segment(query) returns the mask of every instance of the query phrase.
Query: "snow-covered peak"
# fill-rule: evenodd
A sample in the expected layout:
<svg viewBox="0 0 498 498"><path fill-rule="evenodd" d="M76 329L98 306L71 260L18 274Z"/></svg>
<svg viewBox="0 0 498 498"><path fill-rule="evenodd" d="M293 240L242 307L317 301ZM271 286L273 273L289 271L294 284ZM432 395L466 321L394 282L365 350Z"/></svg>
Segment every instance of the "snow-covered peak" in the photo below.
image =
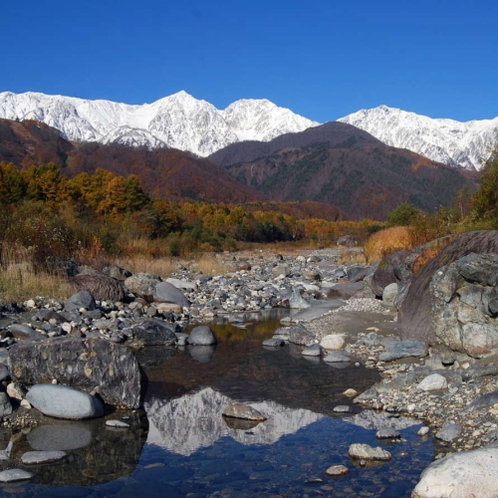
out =
<svg viewBox="0 0 498 498"><path fill-rule="evenodd" d="M238 136L240 141L247 140L269 141L284 133L304 131L303 130L320 124L294 113L289 109L276 106L275 104L266 99L241 99L229 105L222 113L226 121Z"/></svg>
<svg viewBox="0 0 498 498"><path fill-rule="evenodd" d="M207 156L229 144L243 140L270 140L280 134L303 130L316 123L301 117L266 100L247 100L234 103L222 112L205 100L198 100L183 90L149 104L131 105L104 100L90 100L31 92L20 94L9 92L0 93L0 118L16 120L34 119L59 129L68 140L82 142L121 143L152 148L168 146L192 152L200 156Z"/></svg>
<svg viewBox="0 0 498 498"><path fill-rule="evenodd" d="M498 118L491 120L477 120L466 122L462 122L450 119L436 119L390 107L382 105L372 109L361 110L338 120L364 130L388 145L408 149L434 160L450 165L463 167L470 170L480 169L485 161L489 156L492 148L498 141Z"/></svg>

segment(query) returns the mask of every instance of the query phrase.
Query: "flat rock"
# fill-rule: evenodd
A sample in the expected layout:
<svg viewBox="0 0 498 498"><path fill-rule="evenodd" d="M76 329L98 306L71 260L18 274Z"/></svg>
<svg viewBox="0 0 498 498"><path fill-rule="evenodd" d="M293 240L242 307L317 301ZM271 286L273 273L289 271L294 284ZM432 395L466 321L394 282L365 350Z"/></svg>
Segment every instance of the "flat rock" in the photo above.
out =
<svg viewBox="0 0 498 498"><path fill-rule="evenodd" d="M272 347L276 348L281 347L285 345L285 341L282 339L273 337L262 342L263 346L268 347Z"/></svg>
<svg viewBox="0 0 498 498"><path fill-rule="evenodd" d="M19 324L15 324L10 325L9 329L13 337L19 340L32 340L36 341L46 339L47 337L46 335L39 332L35 330L31 327L27 325Z"/></svg>
<svg viewBox="0 0 498 498"><path fill-rule="evenodd" d="M497 497L498 468L497 464L498 458L498 448L486 448L477 450L454 453L434 462L426 468L422 474L419 482L413 491L412 498L493 498Z"/></svg>
<svg viewBox="0 0 498 498"><path fill-rule="evenodd" d="M242 404L238 403L231 403L233 404L228 404L223 412L223 416L242 419L246 420L261 421L266 420L266 417L262 415L259 411L247 405Z"/></svg>
<svg viewBox="0 0 498 498"><path fill-rule="evenodd" d="M45 384L36 384L30 388L26 396L31 405L45 415L57 418L70 419L76 420L103 416L104 412L104 408L102 402L95 397L73 388L61 385Z"/></svg>
<svg viewBox="0 0 498 498"><path fill-rule="evenodd" d="M53 462L64 459L67 455L67 453L63 451L30 451L25 453L21 456L21 460L23 464L37 464L44 463Z"/></svg>
<svg viewBox="0 0 498 498"><path fill-rule="evenodd" d="M304 348L301 354L304 356L318 357L321 356L322 352L321 346L318 344L314 344L305 348Z"/></svg>
<svg viewBox="0 0 498 498"><path fill-rule="evenodd" d="M397 429L393 428L381 428L383 429L379 429L376 433L376 438L379 439L400 439L401 435L399 431Z"/></svg>
<svg viewBox="0 0 498 498"><path fill-rule="evenodd" d="M115 419L109 419L108 421L107 419L105 425L109 427L118 428L130 428L130 425L127 423L123 421Z"/></svg>
<svg viewBox="0 0 498 498"><path fill-rule="evenodd" d="M19 481L28 480L34 477L33 473L20 469L11 469L5 470L0 472L0 482L6 483Z"/></svg>
<svg viewBox="0 0 498 498"><path fill-rule="evenodd" d="M289 328L289 342L293 343L298 345L309 346L313 344L315 340L314 334L307 329L303 324L299 323L294 325Z"/></svg>
<svg viewBox="0 0 498 498"><path fill-rule="evenodd" d="M427 345L422 341L415 339L406 339L408 340L398 341L390 346L388 350L379 355L379 359L382 361L392 361L407 357L425 357L428 353Z"/></svg>
<svg viewBox="0 0 498 498"><path fill-rule="evenodd" d="M339 350L341 351L332 351L330 352L325 356L323 358L324 361L330 363L347 363L351 361L351 354L344 350Z"/></svg>
<svg viewBox="0 0 498 498"><path fill-rule="evenodd" d="M353 443L349 448L348 453L351 458L366 460L371 460L388 461L392 459L392 454L380 447L372 447L367 444Z"/></svg>
<svg viewBox="0 0 498 498"><path fill-rule="evenodd" d="M350 471L347 466L341 465L336 465L329 467L325 472L326 475L332 477L338 477L343 476L350 472Z"/></svg>

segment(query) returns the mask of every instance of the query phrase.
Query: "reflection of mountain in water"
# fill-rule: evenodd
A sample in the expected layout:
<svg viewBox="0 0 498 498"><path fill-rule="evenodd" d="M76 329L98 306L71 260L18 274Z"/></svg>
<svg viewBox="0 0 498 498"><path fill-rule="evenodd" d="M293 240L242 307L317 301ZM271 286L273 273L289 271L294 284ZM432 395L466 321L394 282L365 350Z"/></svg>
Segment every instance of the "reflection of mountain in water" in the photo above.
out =
<svg viewBox="0 0 498 498"><path fill-rule="evenodd" d="M344 421L362 427L366 429L375 430L390 428L391 429L401 430L421 423L416 419L403 416L394 416L384 412L376 412L372 410L365 410L353 416L344 419Z"/></svg>
<svg viewBox="0 0 498 498"><path fill-rule="evenodd" d="M210 446L223 436L228 436L243 444L272 444L279 440L283 435L295 433L300 429L321 419L324 416L307 410L286 408L272 401L251 403L251 405L267 417L266 421L253 427L250 432L230 428L225 422L222 413L226 405L235 401L209 388L205 388L199 392L168 401L163 399L153 398L148 401L145 406L149 421L149 434L147 442L158 445L176 453L188 456L200 448Z"/></svg>

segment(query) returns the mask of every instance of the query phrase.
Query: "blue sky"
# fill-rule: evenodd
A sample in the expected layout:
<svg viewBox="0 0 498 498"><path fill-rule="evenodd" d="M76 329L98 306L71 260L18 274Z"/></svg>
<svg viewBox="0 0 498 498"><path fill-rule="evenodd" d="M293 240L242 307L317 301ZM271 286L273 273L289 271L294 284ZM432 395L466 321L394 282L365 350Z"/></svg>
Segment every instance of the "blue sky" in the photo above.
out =
<svg viewBox="0 0 498 498"><path fill-rule="evenodd" d="M220 109L241 98L265 98L307 117L323 122L333 120L355 111L384 104L433 117L447 117L464 121L498 116L498 2L494 0L285 0L201 0L86 0L5 0L0 8L2 27L0 31L0 91L34 91L93 99L106 99L133 104L151 102L181 90L210 102Z"/></svg>

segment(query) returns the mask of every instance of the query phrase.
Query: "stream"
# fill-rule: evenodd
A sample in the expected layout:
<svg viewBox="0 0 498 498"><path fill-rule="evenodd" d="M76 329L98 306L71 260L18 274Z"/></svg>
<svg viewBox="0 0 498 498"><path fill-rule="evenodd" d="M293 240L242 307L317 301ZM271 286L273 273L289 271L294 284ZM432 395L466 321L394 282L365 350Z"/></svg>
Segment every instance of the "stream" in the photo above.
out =
<svg viewBox="0 0 498 498"><path fill-rule="evenodd" d="M416 434L421 425L410 419L362 410L342 393L350 387L361 393L380 378L375 370L353 365L332 366L316 358L302 357L300 348L289 345L278 349L265 349L261 343L279 327L283 313L272 309L260 320L249 314L231 323L226 319L211 325L220 343L215 347L199 346L176 351L163 348L148 348L140 352L139 359L148 377L148 388L144 404L145 414L130 412L126 417L133 429L109 429L101 419L84 422L56 422L16 436L14 448L16 455L36 446L37 438L54 442L54 447L72 444L70 459L60 463L39 465L35 471L36 481L2 486L2 496L43 497L190 497L287 497L320 496L347 497L409 497L423 469L433 460L435 450L432 438L420 438ZM386 449L394 456L390 462L363 465L348 458L348 448L351 443L364 443ZM267 420L259 424L222 417L222 410L231 402L248 403L266 416ZM397 442L376 440L376 427L387 424L400 430L403 439ZM351 471L343 477L329 477L324 473L331 465L346 465ZM5 442L13 435L0 433ZM121 416L118 412L106 418Z"/></svg>

